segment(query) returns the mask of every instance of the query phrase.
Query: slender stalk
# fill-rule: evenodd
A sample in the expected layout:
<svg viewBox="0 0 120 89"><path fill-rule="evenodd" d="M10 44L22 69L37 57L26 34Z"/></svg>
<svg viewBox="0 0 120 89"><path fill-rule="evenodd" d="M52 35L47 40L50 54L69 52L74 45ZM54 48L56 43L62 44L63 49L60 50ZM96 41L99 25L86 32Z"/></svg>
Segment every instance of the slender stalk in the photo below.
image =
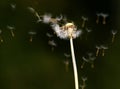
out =
<svg viewBox="0 0 120 89"><path fill-rule="evenodd" d="M79 89L78 76L77 71L77 67L75 59L74 49L73 44L73 40L71 36L70 39L70 43L71 49L72 61L73 65L74 77L75 85L75 89Z"/></svg>

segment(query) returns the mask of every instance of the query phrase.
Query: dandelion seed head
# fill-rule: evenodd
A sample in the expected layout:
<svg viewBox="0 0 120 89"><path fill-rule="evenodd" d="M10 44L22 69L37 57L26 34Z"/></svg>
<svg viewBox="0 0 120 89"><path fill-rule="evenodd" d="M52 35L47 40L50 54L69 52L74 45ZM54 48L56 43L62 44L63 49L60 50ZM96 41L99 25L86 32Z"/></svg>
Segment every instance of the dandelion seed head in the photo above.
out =
<svg viewBox="0 0 120 89"><path fill-rule="evenodd" d="M12 7L10 8L15 9L16 8L16 4L13 3L9 5Z"/></svg>

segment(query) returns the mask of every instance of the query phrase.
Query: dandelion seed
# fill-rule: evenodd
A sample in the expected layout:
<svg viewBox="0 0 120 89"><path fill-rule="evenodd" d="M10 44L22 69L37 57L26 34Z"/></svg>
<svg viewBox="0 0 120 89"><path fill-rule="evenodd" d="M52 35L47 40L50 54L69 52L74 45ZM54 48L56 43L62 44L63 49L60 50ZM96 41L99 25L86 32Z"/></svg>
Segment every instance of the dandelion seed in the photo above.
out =
<svg viewBox="0 0 120 89"><path fill-rule="evenodd" d="M15 30L15 27L7 25L7 29L9 29L11 33L12 37L16 36L15 35L13 30Z"/></svg>
<svg viewBox="0 0 120 89"><path fill-rule="evenodd" d="M90 57L89 60L91 61L89 61L91 64L91 68L94 68L94 59L95 61L96 57Z"/></svg>
<svg viewBox="0 0 120 89"><path fill-rule="evenodd" d="M72 55L65 53L64 53L64 55L67 59L68 58Z"/></svg>
<svg viewBox="0 0 120 89"><path fill-rule="evenodd" d="M117 34L117 30L113 30L111 31L112 35L112 43L113 43L115 39L115 35Z"/></svg>
<svg viewBox="0 0 120 89"><path fill-rule="evenodd" d="M97 13L96 16L97 14L96 22L98 25L99 21L99 17L101 16L101 13Z"/></svg>
<svg viewBox="0 0 120 89"><path fill-rule="evenodd" d="M37 23L42 21L41 18L41 17L35 9L31 7L28 7L28 10L36 16L34 17L37 17L38 21L37 19Z"/></svg>
<svg viewBox="0 0 120 89"><path fill-rule="evenodd" d="M85 22L89 19L83 16L82 17L83 21L82 24L82 28L84 28L85 24Z"/></svg>
<svg viewBox="0 0 120 89"><path fill-rule="evenodd" d="M80 87L81 89L85 89L86 85L80 85Z"/></svg>
<svg viewBox="0 0 120 89"><path fill-rule="evenodd" d="M101 46L102 50L102 56L106 55L105 54L105 50L109 48L108 47L103 45Z"/></svg>
<svg viewBox="0 0 120 89"><path fill-rule="evenodd" d="M44 14L43 17L43 21L42 19L43 23L45 23L47 24L51 22L52 16L51 14Z"/></svg>
<svg viewBox="0 0 120 89"><path fill-rule="evenodd" d="M49 40L48 43L52 48L51 47L52 51L54 51L54 48L58 46L57 45L54 40Z"/></svg>
<svg viewBox="0 0 120 89"><path fill-rule="evenodd" d="M33 40L33 36L37 34L35 31L29 31L28 33L30 36L29 41L32 42Z"/></svg>
<svg viewBox="0 0 120 89"><path fill-rule="evenodd" d="M90 62L88 61L90 60L84 57L82 57L83 61L82 66L81 64L81 68L82 70L86 62Z"/></svg>
<svg viewBox="0 0 120 89"><path fill-rule="evenodd" d="M3 42L2 35L1 37L2 31L0 28L0 42Z"/></svg>
<svg viewBox="0 0 120 89"><path fill-rule="evenodd" d="M103 24L106 24L106 17L110 16L107 14L101 13L101 15L103 18Z"/></svg>
<svg viewBox="0 0 120 89"><path fill-rule="evenodd" d="M15 3L11 3L13 4L10 4L10 6L12 9L13 10L17 9L16 8L16 4Z"/></svg>
<svg viewBox="0 0 120 89"><path fill-rule="evenodd" d="M101 47L96 45L96 50L97 48L96 52L96 56L98 56L99 52L101 48Z"/></svg>
<svg viewBox="0 0 120 89"><path fill-rule="evenodd" d="M87 32L86 39L87 40L90 32L92 32L92 30L87 28L86 29Z"/></svg>
<svg viewBox="0 0 120 89"><path fill-rule="evenodd" d="M27 7L27 8L31 13L35 13L36 12L34 8L30 7Z"/></svg>
<svg viewBox="0 0 120 89"><path fill-rule="evenodd" d="M67 23L61 27L60 28L59 24L55 24L51 25L51 26L55 32L57 36L63 39L69 39L70 41L71 52L72 58L73 67L74 73L75 85L75 89L79 89L78 76L77 72L78 74L77 69L75 57L74 51L73 40L73 39L77 37L82 33L78 32L77 33L77 28L74 23Z"/></svg>
<svg viewBox="0 0 120 89"><path fill-rule="evenodd" d="M46 36L50 38L54 36L53 35L49 33L46 33Z"/></svg>
<svg viewBox="0 0 120 89"><path fill-rule="evenodd" d="M87 81L87 77L82 77L83 85L87 85L84 83Z"/></svg>
<svg viewBox="0 0 120 89"><path fill-rule="evenodd" d="M68 72L69 68L69 60L68 59L64 61L66 72Z"/></svg>

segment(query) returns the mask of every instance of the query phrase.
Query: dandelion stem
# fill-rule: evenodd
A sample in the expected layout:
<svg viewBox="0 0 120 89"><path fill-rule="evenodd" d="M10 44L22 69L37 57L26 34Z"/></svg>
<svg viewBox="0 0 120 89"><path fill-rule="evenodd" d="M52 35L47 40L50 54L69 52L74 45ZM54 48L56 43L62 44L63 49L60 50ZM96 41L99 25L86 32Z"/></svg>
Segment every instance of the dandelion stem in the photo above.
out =
<svg viewBox="0 0 120 89"><path fill-rule="evenodd" d="M70 39L70 43L71 49L72 61L73 65L74 77L75 85L75 89L79 89L78 76L77 71L77 67L75 59L74 49L73 44L73 40L71 36Z"/></svg>

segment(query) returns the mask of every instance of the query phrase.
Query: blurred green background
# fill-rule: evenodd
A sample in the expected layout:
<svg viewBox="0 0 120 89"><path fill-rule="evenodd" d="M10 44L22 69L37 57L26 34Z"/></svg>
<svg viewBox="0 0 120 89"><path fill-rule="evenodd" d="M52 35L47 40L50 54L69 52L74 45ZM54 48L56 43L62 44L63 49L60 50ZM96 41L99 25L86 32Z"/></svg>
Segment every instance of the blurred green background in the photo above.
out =
<svg viewBox="0 0 120 89"><path fill-rule="evenodd" d="M61 0L0 0L0 28L3 32L0 35L3 39L3 43L0 43L0 89L74 89L74 84L73 71L72 67L71 58L69 58L70 63L68 72L66 72L65 67L64 61L66 60L64 53L70 53L69 42L68 40L62 40L56 37L52 38L58 43L53 52L51 51L51 47L48 43L49 38L45 36L47 32L52 32L52 29L47 25L40 23L36 23L36 17L28 11L27 7L33 7L39 14L50 13L54 16L58 16L61 14L65 15L69 19L75 22L78 25L79 29L82 22L81 16L85 16L89 18L87 26L93 29L93 33L92 33L86 42L84 34L81 40L80 37L74 40L75 51L76 55L76 59L78 68L79 80L80 84L82 83L81 76L87 76L88 78L87 85L85 89L120 89L120 52L119 54L120 46L119 24L120 22L120 4L119 0ZM95 45L97 44L108 44L110 49L106 50L106 55L103 57L99 56L95 61L95 67L93 70L88 63L85 68L81 69L80 66L82 63L82 56L89 52L96 52ZM96 25L95 21L97 12L109 13L109 16L107 20L107 24L105 25L100 24ZM111 36L110 30L114 29L118 31L116 36L115 41L112 45L111 43ZM33 38L33 42L29 42L30 35L27 33L31 30L38 32ZM9 29L6 29L7 25L16 27L15 28L14 32L16 37L12 37ZM16 4L16 9L11 8L11 4L12 5Z"/></svg>

